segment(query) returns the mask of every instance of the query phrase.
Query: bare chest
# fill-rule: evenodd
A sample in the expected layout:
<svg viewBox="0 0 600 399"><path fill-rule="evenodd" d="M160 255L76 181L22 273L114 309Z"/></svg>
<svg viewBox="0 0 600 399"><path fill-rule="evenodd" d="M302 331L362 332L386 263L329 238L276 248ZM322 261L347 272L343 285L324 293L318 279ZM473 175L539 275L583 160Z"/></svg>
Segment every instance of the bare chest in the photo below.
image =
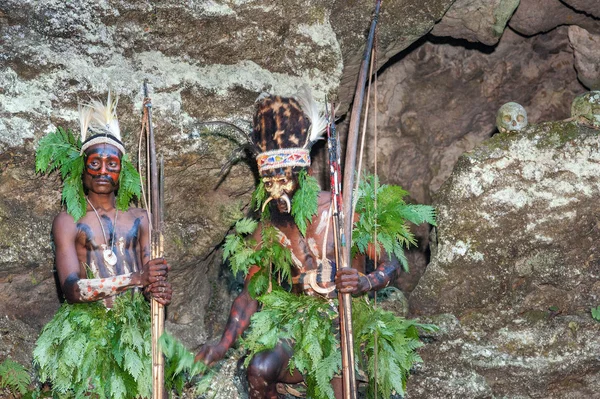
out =
<svg viewBox="0 0 600 399"><path fill-rule="evenodd" d="M93 218L88 213L77 225L77 232L75 245L78 259L82 268L85 268L86 275L96 277L108 277L132 272L140 270L140 256L141 252L139 236L141 219L122 217L116 220L101 216Z"/></svg>

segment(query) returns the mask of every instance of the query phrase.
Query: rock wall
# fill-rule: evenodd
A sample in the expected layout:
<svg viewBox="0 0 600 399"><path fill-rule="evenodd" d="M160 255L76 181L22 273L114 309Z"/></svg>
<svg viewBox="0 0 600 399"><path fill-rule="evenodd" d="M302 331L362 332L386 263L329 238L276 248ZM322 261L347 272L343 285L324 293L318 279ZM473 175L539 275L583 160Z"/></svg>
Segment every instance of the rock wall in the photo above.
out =
<svg viewBox="0 0 600 399"><path fill-rule="evenodd" d="M53 274L50 229L52 218L60 211L60 181L56 176L42 177L34 174L34 149L40 137L59 126L77 129L77 100L104 97L109 88L119 95L119 118L126 146L135 154L140 121L143 80L150 81L157 146L165 156L166 216L166 254L173 266L172 279L176 293L168 312L168 327L193 348L221 330L236 282L222 267L217 249L230 226L249 201L256 180L251 163L238 162L225 177L218 174L236 145L236 134L228 128L208 128L200 122L219 118L248 130L255 98L264 91L291 96L302 83L310 83L317 100L336 93L342 80L353 86L358 63L373 9L370 1L313 0L300 3L293 1L240 0L172 2L120 1L5 1L0 3L0 36L3 40L0 61L0 314L15 324L23 323L35 335L59 306ZM439 20L452 1L433 0L426 2L413 1L389 6L382 14L381 44L390 49L387 58L419 38ZM0 349L0 357L15 356L13 343L19 340L8 332L2 338L8 344ZM335 97L348 104L352 98L348 88L346 96ZM397 17L399 12L412 14L410 22ZM28 357L16 359L28 363Z"/></svg>
<svg viewBox="0 0 600 399"><path fill-rule="evenodd" d="M599 16L594 0L520 0L410 0L384 3L380 23L377 63L379 70L379 171L385 182L404 185L418 202L439 204L441 217L430 265L421 281L429 259L427 228L417 231L422 247L408 254L413 272L396 282L409 296L412 313L443 327L422 352L425 362L410 380L409 394L411 398L486 397L593 397L597 392L596 326L589 316L589 306L598 305L597 274L593 242L596 234L593 199L597 194L593 173L596 131L572 122L541 123L567 118L571 99L600 81L597 65ZM256 181L252 162L237 162L225 177L219 171L236 146L236 133L227 127L207 128L202 121L218 119L249 129L253 101L262 90L290 96L301 83L309 82L320 101L327 95L341 103L340 114L349 108L373 6L372 0L269 1L265 0L119 1L4 0L0 5L0 266L0 361L8 355L27 365L36 334L58 307L49 234L52 219L60 209L60 180L55 176L35 176L33 156L37 140L58 126L75 128L77 100L105 96L109 87L119 94L119 116L127 148L135 149L139 129L143 79L150 81L158 146L166 159L166 253L173 267L172 280L176 292L168 313L167 327L192 348L219 336L239 283L222 265L219 246L233 221L245 210ZM534 126L523 136L497 136L459 160L493 134L496 109L509 100L524 105ZM226 385L216 397L246 397L237 378L239 387ZM491 220L519 233L514 241L500 241L499 228ZM222 365L226 381L237 374L234 359ZM490 237L479 250L469 236L477 226L477 237ZM372 168L372 147L368 149L366 164ZM475 211L485 208L489 221ZM470 192L462 187L468 182L476 188ZM538 211L541 219L527 219ZM317 161L324 162L323 147Z"/></svg>
<svg viewBox="0 0 600 399"><path fill-rule="evenodd" d="M598 130L575 122L549 122L528 127L523 133L498 134L459 159L452 174L435 197L439 223L432 236L432 259L409 300L411 313L435 322L442 328L422 353L425 363L409 382L409 397L448 398L526 397L531 398L597 397L600 387L596 377L600 369L598 356L600 324L592 319L590 309L600 303L600 263L597 244L600 234L597 223L600 210L597 199L600 194Z"/></svg>

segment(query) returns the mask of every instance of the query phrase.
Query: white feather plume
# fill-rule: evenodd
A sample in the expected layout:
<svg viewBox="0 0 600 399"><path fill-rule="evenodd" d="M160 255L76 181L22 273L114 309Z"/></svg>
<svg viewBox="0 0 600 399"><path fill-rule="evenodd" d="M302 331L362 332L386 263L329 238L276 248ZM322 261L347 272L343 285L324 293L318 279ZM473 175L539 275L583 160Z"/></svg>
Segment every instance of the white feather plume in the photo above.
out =
<svg viewBox="0 0 600 399"><path fill-rule="evenodd" d="M117 97L113 98L111 92L109 91L106 105L100 101L91 99L89 103L85 104L91 111L91 120L89 127L94 131L98 133L107 133L113 136L119 140L121 140L120 128L117 117L116 109L118 101Z"/></svg>
<svg viewBox="0 0 600 399"><path fill-rule="evenodd" d="M78 110L80 122L80 130L81 140L82 144L86 139L88 129L91 121L92 115L92 109L88 106L84 104L78 103Z"/></svg>
<svg viewBox="0 0 600 399"><path fill-rule="evenodd" d="M327 121L324 113L320 111L318 105L312 95L310 88L304 83L298 90L298 92L295 97L304 112L311 122L310 130L307 141L304 146L304 148L309 147L321 137L327 126Z"/></svg>

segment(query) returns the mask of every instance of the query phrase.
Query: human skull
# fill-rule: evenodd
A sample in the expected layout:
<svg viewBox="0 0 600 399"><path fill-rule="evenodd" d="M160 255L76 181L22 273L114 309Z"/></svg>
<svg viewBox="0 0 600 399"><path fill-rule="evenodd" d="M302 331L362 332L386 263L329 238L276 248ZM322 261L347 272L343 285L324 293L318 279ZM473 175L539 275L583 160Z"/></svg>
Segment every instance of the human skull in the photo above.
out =
<svg viewBox="0 0 600 399"><path fill-rule="evenodd" d="M600 91L589 91L578 96L573 100L571 108L571 117L580 120L582 119L591 123L595 126L600 126Z"/></svg>
<svg viewBox="0 0 600 399"><path fill-rule="evenodd" d="M527 126L528 122L526 110L520 104L513 102L508 102L499 108L496 118L496 125L500 133L504 133L514 131L522 131Z"/></svg>

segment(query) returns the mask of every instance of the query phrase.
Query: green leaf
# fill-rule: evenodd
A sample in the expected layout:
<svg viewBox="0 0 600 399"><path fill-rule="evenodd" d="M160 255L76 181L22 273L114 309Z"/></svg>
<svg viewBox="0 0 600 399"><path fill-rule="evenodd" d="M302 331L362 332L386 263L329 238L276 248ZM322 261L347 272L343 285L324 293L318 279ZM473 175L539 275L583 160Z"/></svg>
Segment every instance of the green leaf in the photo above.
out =
<svg viewBox="0 0 600 399"><path fill-rule="evenodd" d="M101 398L118 398L149 397L151 382L150 371L150 306L141 293L116 296L113 307L109 312L101 302L79 304L63 304L52 319L43 329L34 350L34 362L39 366L41 381L51 381L52 391L58 397L80 397L91 396Z"/></svg>
<svg viewBox="0 0 600 399"><path fill-rule="evenodd" d="M39 141L36 153L36 172L48 174L59 168L63 182L62 199L66 206L68 212L77 222L85 213L86 209L85 198L81 178L84 168L84 161L83 157L80 153L81 143L79 139L74 136L71 130L65 130L59 127L56 131L47 135Z"/></svg>
<svg viewBox="0 0 600 399"><path fill-rule="evenodd" d="M600 322L600 306L591 309L591 312L592 316L595 320Z"/></svg>
<svg viewBox="0 0 600 399"><path fill-rule="evenodd" d="M30 375L25 367L9 358L6 358L0 365L0 388L7 388L11 391L20 393L22 395L28 392L28 387L31 381Z"/></svg>
<svg viewBox="0 0 600 399"><path fill-rule="evenodd" d="M121 171L119 177L119 187L116 199L116 205L117 209L124 211L128 209L130 203L134 197L141 198L141 182L139 174L136 168L130 162L127 154L122 156L121 165Z"/></svg>
<svg viewBox="0 0 600 399"><path fill-rule="evenodd" d="M257 221L250 218L242 218L236 222L235 227L236 232L241 235L248 235L253 233L256 229L258 225Z"/></svg>
<svg viewBox="0 0 600 399"><path fill-rule="evenodd" d="M381 246L390 255L396 256L403 266L404 270L408 270L408 264L403 250L417 243L407 223L419 224L426 222L435 225L435 209L427 205L406 204L404 197L409 194L399 186L389 185L379 185L378 178L372 175L367 175L361 182L357 191L357 199L356 212L360 215L359 219L354 225L352 236L353 242L352 253L366 253L369 244L374 242L376 230L377 234L377 242L375 247L378 251Z"/></svg>
<svg viewBox="0 0 600 399"><path fill-rule="evenodd" d="M318 196L320 189L318 182L314 177L308 175L307 171L303 169L298 173L298 183L299 187L293 196L292 201L292 206L291 215L293 216L297 226L303 236L305 236L308 223L312 221L313 216L317 213L318 207Z"/></svg>
<svg viewBox="0 0 600 399"><path fill-rule="evenodd" d="M252 196L251 205L250 204L251 209L254 209L254 211L258 211L262 208L264 201L268 198L268 194L265 188L264 183L261 178L258 186L254 192Z"/></svg>

